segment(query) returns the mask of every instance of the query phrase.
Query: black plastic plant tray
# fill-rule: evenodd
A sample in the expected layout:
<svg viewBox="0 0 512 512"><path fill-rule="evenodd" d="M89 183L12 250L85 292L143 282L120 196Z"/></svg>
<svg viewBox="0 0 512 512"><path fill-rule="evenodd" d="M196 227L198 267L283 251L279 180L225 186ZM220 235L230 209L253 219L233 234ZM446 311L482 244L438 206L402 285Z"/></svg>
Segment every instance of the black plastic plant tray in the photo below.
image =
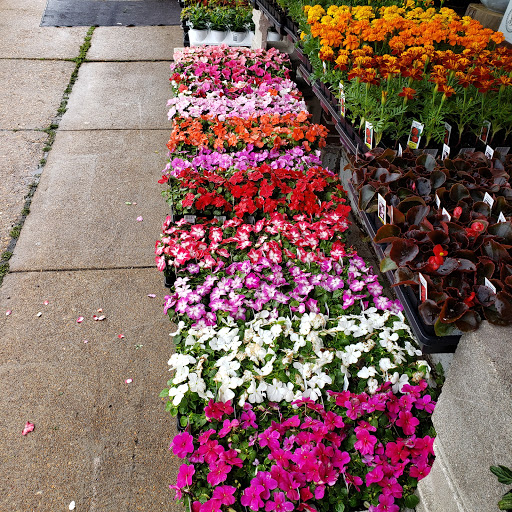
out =
<svg viewBox="0 0 512 512"><path fill-rule="evenodd" d="M435 335L434 327L424 324L418 312L419 300L410 286L399 285L393 287L399 300L404 308L404 312L424 354L439 353L453 353L455 350L460 339L460 335L445 336L441 337ZM378 258L382 260L384 256L383 244L377 244L373 242L377 229L375 224L376 214L371 215L358 209L358 214L366 229L371 239L371 243ZM348 188L348 192L357 205L358 200L358 195L351 181L349 181ZM392 270L384 273L392 286L396 282Z"/></svg>
<svg viewBox="0 0 512 512"><path fill-rule="evenodd" d="M333 123L337 124L341 122L341 115L338 111L339 109L324 95L317 85L312 86L313 91L320 101L322 107L326 113L330 114L333 120Z"/></svg>
<svg viewBox="0 0 512 512"><path fill-rule="evenodd" d="M298 69L300 72L300 73L308 85L311 86L310 74L305 67L301 64L299 64Z"/></svg>
<svg viewBox="0 0 512 512"><path fill-rule="evenodd" d="M299 39L299 37L293 29L291 29L287 26L285 26L284 30L290 40L294 43L296 43Z"/></svg>
<svg viewBox="0 0 512 512"><path fill-rule="evenodd" d="M355 156L355 155L360 154L360 155L364 154L364 146L362 142L358 137L352 129L350 133L346 128L347 125L350 126L342 117L342 123L336 123L335 127L339 134L341 143L347 152Z"/></svg>
<svg viewBox="0 0 512 512"><path fill-rule="evenodd" d="M256 0L256 5L266 16L272 23L274 27L279 34L283 35L284 16L278 14L277 16L270 11L276 12L272 2L268 2L267 0Z"/></svg>

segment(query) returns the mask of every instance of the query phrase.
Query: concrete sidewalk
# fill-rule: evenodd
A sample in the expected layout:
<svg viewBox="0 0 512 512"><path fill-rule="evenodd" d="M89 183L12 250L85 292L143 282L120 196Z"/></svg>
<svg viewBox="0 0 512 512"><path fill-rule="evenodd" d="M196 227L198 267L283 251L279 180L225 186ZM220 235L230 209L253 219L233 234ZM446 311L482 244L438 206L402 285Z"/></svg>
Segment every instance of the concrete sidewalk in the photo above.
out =
<svg viewBox="0 0 512 512"><path fill-rule="evenodd" d="M153 247L167 210L157 182L165 162L167 140L170 129L166 116L166 101L169 96L169 63L174 47L183 44L180 27L108 27L95 29L87 61L82 65L45 166L27 218L10 263L10 270L0 290L0 381L0 512L67 510L72 500L79 512L181 511L168 488L180 462L167 449L176 427L158 395L168 379L167 361L172 351L169 321L162 315L163 279L154 267ZM76 64L68 60L78 56L87 28L38 28L46 0L27 0L22 8L15 0L0 0L0 252L7 248L9 230L20 215L28 185L38 172L47 136L43 131L52 123ZM35 424L35 430L24 437L20 434L27 420ZM93 314L107 316L104 321L94 321Z"/></svg>

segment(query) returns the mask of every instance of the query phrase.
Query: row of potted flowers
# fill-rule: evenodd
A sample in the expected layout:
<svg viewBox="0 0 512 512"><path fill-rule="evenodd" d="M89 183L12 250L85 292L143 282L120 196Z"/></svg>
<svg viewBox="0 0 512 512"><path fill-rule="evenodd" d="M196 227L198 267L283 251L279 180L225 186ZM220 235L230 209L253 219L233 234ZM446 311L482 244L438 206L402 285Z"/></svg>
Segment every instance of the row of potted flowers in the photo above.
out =
<svg viewBox="0 0 512 512"><path fill-rule="evenodd" d="M433 384L428 364L422 360L397 302L386 298L375 274L354 251L345 247L344 233L348 228L349 209L337 177L319 165L318 149L324 144L325 128L311 123L298 91L288 79L287 58L277 52L205 47L176 52L171 81L176 95L170 102L173 128L169 143L169 161L160 182L169 186L163 193L174 211L163 223L163 233L155 248L157 267L175 278L164 308L177 327L172 336L176 349L169 362L173 375L161 396L167 400L167 410L180 418L181 431L170 444L174 455L185 459L172 486L193 512L327 510L398 511L401 506L414 507L418 501L414 493L417 481L427 475L433 460L431 415L435 402L427 384ZM290 112L281 112L284 96L290 103ZM245 99L254 106L244 111Z"/></svg>

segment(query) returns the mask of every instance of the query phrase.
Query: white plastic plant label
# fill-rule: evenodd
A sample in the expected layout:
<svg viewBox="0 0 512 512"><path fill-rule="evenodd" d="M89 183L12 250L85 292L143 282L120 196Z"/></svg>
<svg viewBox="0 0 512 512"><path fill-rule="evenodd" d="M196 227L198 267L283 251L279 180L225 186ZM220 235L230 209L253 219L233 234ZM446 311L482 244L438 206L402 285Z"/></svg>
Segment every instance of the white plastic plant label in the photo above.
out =
<svg viewBox="0 0 512 512"><path fill-rule="evenodd" d="M441 205L441 201L437 193L436 192L435 199L436 205L438 209L439 209Z"/></svg>
<svg viewBox="0 0 512 512"><path fill-rule="evenodd" d="M422 273L418 273L419 281L419 297L421 302L425 302L427 300L428 296L428 291L427 282L425 278Z"/></svg>
<svg viewBox="0 0 512 512"><path fill-rule="evenodd" d="M398 146L398 150L397 155L398 157L402 157L403 153L403 149L400 143Z"/></svg>
<svg viewBox="0 0 512 512"><path fill-rule="evenodd" d="M385 198L380 194L378 194L378 217L384 225L385 224L387 223L387 206Z"/></svg>
<svg viewBox="0 0 512 512"><path fill-rule="evenodd" d="M442 215L445 217L447 217L448 221L451 221L451 216L447 210L445 209L447 208L443 208L442 211Z"/></svg>
<svg viewBox="0 0 512 512"><path fill-rule="evenodd" d="M498 221L499 223L506 222L506 219L503 213L504 212L500 212L498 219Z"/></svg>
<svg viewBox="0 0 512 512"><path fill-rule="evenodd" d="M444 142L443 147L441 159L444 160L449 156L450 152L450 147L445 143Z"/></svg>
<svg viewBox="0 0 512 512"><path fill-rule="evenodd" d="M184 220L189 223L195 223L196 221L196 215L184 215Z"/></svg>
<svg viewBox="0 0 512 512"><path fill-rule="evenodd" d="M365 124L365 143L368 148L371 149L373 148L373 135L374 131L373 130L373 126L370 122L366 121Z"/></svg>
<svg viewBox="0 0 512 512"><path fill-rule="evenodd" d="M486 148L485 152L485 156L490 159L492 159L494 155L494 150L490 147L492 146L487 145Z"/></svg>
<svg viewBox="0 0 512 512"><path fill-rule="evenodd" d="M424 128L423 124L413 120L407 143L408 147L412 149L418 149L420 142L422 133Z"/></svg>
<svg viewBox="0 0 512 512"><path fill-rule="evenodd" d="M494 200L491 195L487 192L484 195L483 202L489 205L490 209L491 207L491 210L494 204Z"/></svg>
<svg viewBox="0 0 512 512"><path fill-rule="evenodd" d="M484 283L485 287L489 288L495 295L496 293L496 287L492 284L488 278L484 278Z"/></svg>

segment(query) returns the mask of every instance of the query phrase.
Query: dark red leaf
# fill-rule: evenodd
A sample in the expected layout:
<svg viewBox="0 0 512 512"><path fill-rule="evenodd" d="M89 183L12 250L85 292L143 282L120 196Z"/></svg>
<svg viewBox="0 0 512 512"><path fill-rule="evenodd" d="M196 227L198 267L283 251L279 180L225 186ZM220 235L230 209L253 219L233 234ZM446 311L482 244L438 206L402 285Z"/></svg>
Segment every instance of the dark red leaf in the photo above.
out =
<svg viewBox="0 0 512 512"><path fill-rule="evenodd" d="M393 242L391 248L389 256L399 267L403 266L414 259L418 255L419 251L418 246L413 241L409 240L398 240Z"/></svg>
<svg viewBox="0 0 512 512"><path fill-rule="evenodd" d="M434 325L442 309L432 300L428 299L422 303L418 307L418 311L423 322L427 325Z"/></svg>
<svg viewBox="0 0 512 512"><path fill-rule="evenodd" d="M453 323L464 315L468 309L467 305L453 298L448 298L445 302L442 308L440 313L439 320L443 323Z"/></svg>

